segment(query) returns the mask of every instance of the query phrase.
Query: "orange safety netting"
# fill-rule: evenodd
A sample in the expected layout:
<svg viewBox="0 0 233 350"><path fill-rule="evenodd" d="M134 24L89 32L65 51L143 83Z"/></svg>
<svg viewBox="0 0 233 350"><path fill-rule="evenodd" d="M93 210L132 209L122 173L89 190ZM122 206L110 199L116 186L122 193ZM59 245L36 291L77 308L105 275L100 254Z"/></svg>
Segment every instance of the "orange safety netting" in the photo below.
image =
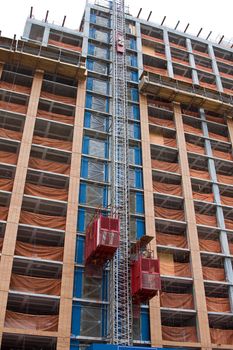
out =
<svg viewBox="0 0 233 350"><path fill-rule="evenodd" d="M148 117L149 121L150 122L154 124L167 127L172 128L174 128L175 124L174 126L174 122L173 120L163 119L151 116Z"/></svg>
<svg viewBox="0 0 233 350"><path fill-rule="evenodd" d="M194 327L190 327L184 326L180 327L162 326L162 335L164 340L172 341L185 342L197 342L196 328Z"/></svg>
<svg viewBox="0 0 233 350"><path fill-rule="evenodd" d="M164 142L164 145L171 147L177 147L177 144L176 139L170 138L163 137L165 138L163 138Z"/></svg>
<svg viewBox="0 0 233 350"><path fill-rule="evenodd" d="M206 117L207 121L211 121L223 124L225 124L225 120L223 118L209 115L206 115Z"/></svg>
<svg viewBox="0 0 233 350"><path fill-rule="evenodd" d="M12 274L10 285L10 289L12 290L28 292L39 294L44 294L60 296L61 283L61 279L43 278L28 276L24 275Z"/></svg>
<svg viewBox="0 0 233 350"><path fill-rule="evenodd" d="M38 226L54 228L55 229L65 230L66 218L67 217L59 216L46 215L42 214L34 213L26 211L21 211L20 219L20 223Z"/></svg>
<svg viewBox="0 0 233 350"><path fill-rule="evenodd" d="M182 114L188 115L191 116L198 118L200 118L200 116L198 112L187 110L182 108Z"/></svg>
<svg viewBox="0 0 233 350"><path fill-rule="evenodd" d="M163 275L175 276L184 277L191 277L190 264L188 263L182 263L166 261L160 259L160 273Z"/></svg>
<svg viewBox="0 0 233 350"><path fill-rule="evenodd" d="M4 178L0 178L0 190L9 191L11 191L13 187L13 181L12 179Z"/></svg>
<svg viewBox="0 0 233 350"><path fill-rule="evenodd" d="M232 161L233 159L232 154L228 152L224 152L217 150L213 150L212 152L215 157L224 159Z"/></svg>
<svg viewBox="0 0 233 350"><path fill-rule="evenodd" d="M49 161L33 157L30 157L29 162L29 167L36 169L52 172L57 173L65 174L65 175L69 174L70 169L70 165L68 164L61 163L57 162Z"/></svg>
<svg viewBox="0 0 233 350"><path fill-rule="evenodd" d="M228 242L230 253L231 254L233 255L233 243L229 242Z"/></svg>
<svg viewBox="0 0 233 350"><path fill-rule="evenodd" d="M34 135L33 138L32 143L40 144L40 145L57 148L64 150L72 151L72 143L69 141L62 140L50 138Z"/></svg>
<svg viewBox="0 0 233 350"><path fill-rule="evenodd" d="M233 230L233 220L229 219L225 219L225 225L227 229Z"/></svg>
<svg viewBox="0 0 233 350"><path fill-rule="evenodd" d="M203 239L199 239L199 242L200 250L204 251L220 253L221 251L221 246L219 241L215 240Z"/></svg>
<svg viewBox="0 0 233 350"><path fill-rule="evenodd" d="M6 221L7 220L8 212L9 208L7 207L0 206L0 220Z"/></svg>
<svg viewBox="0 0 233 350"><path fill-rule="evenodd" d="M7 310L6 313L5 322L4 326L7 328L29 329L35 330L50 331L57 331L58 325L58 315L36 315L20 313Z"/></svg>
<svg viewBox="0 0 233 350"><path fill-rule="evenodd" d="M42 110L38 110L37 112L37 116L43 118L53 120L64 123L73 125L74 123L74 117L72 116L61 115L61 114L51 112Z"/></svg>
<svg viewBox="0 0 233 350"><path fill-rule="evenodd" d="M227 136L225 136L211 132L209 132L209 137L212 138L221 140L227 142L229 141Z"/></svg>
<svg viewBox="0 0 233 350"><path fill-rule="evenodd" d="M177 247L186 248L187 246L187 241L186 237L181 235L171 234L166 233L156 232L156 241L159 246L159 244L162 245L173 246Z"/></svg>
<svg viewBox="0 0 233 350"><path fill-rule="evenodd" d="M36 257L44 259L52 260L57 261L62 261L63 257L63 247L46 246L22 242L20 241L16 241L15 254L16 255L24 256L29 257Z"/></svg>
<svg viewBox="0 0 233 350"><path fill-rule="evenodd" d="M68 194L67 190L63 189L54 188L46 186L40 185L38 185L27 183L25 185L25 194L36 196L40 196L48 198L53 198L58 200L62 200L66 201L68 198Z"/></svg>
<svg viewBox="0 0 233 350"><path fill-rule="evenodd" d="M230 303L228 298L212 297L206 297L207 310L211 312L230 312Z"/></svg>
<svg viewBox="0 0 233 350"><path fill-rule="evenodd" d="M217 176L218 182L223 183L229 184L233 185L233 176L227 175L217 174Z"/></svg>
<svg viewBox="0 0 233 350"><path fill-rule="evenodd" d="M55 100L59 102L63 102L62 103L75 105L75 98L61 95L58 95L54 93L50 93L46 91L41 91L41 93L40 97L48 99Z"/></svg>
<svg viewBox="0 0 233 350"><path fill-rule="evenodd" d="M205 150L204 147L190 143L191 142L186 142L186 145L187 151L198 153L203 154L205 154Z"/></svg>
<svg viewBox="0 0 233 350"><path fill-rule="evenodd" d="M209 180L210 178L210 176L208 172L206 171L194 169L190 169L190 175L193 177L204 179L205 179Z"/></svg>
<svg viewBox="0 0 233 350"><path fill-rule="evenodd" d="M160 170L163 170L171 172L179 172L179 165L176 163L174 163L163 161L153 159L151 160L152 168Z"/></svg>
<svg viewBox="0 0 233 350"><path fill-rule="evenodd" d="M175 308L190 309L194 309L193 297L192 294L171 293L162 292L160 294L160 303L161 307Z"/></svg>
<svg viewBox="0 0 233 350"><path fill-rule="evenodd" d="M19 113L26 114L27 110L27 106L15 103L8 102L4 101L0 101L0 109L2 109L11 111Z"/></svg>
<svg viewBox="0 0 233 350"><path fill-rule="evenodd" d="M22 137L22 133L20 132L7 129L3 128L0 128L0 137L12 139L20 141Z"/></svg>
<svg viewBox="0 0 233 350"><path fill-rule="evenodd" d="M202 266L203 278L207 280L221 281L225 281L225 273L223 268L218 268L212 267Z"/></svg>
<svg viewBox="0 0 233 350"><path fill-rule="evenodd" d="M202 130L193 126L192 126L188 124L183 124L184 126L184 131L187 132L196 134L201 135L203 134Z"/></svg>
<svg viewBox="0 0 233 350"><path fill-rule="evenodd" d="M0 88L7 89L13 91L29 94L30 94L31 88L26 86L18 85L20 84L11 83L3 81L1 81L0 84Z"/></svg>
<svg viewBox="0 0 233 350"><path fill-rule="evenodd" d="M162 68L155 67L146 65L144 65L144 70L147 71L157 74L165 76L168 76L167 70Z"/></svg>
<svg viewBox="0 0 233 350"><path fill-rule="evenodd" d="M210 328L210 332L211 338L212 343L217 344L228 344L233 345L233 330L229 329L220 329Z"/></svg>
<svg viewBox="0 0 233 350"><path fill-rule="evenodd" d="M213 193L207 193L193 192L193 198L199 200L208 201L213 202L214 201L214 197Z"/></svg>
<svg viewBox="0 0 233 350"><path fill-rule="evenodd" d="M165 193L180 196L182 196L182 187L179 185L165 183L155 182L154 180L153 185L154 192L155 191L161 193Z"/></svg>
<svg viewBox="0 0 233 350"><path fill-rule="evenodd" d="M163 108L168 110L173 111L173 107L171 103L170 102L158 101L160 100L147 99L147 101L148 105L157 107L159 108Z"/></svg>
<svg viewBox="0 0 233 350"><path fill-rule="evenodd" d="M233 198L231 197L229 197L221 195L221 203L229 206L233 206Z"/></svg>
<svg viewBox="0 0 233 350"><path fill-rule="evenodd" d="M157 217L181 221L184 221L184 211L180 210L167 208L159 207L155 206L154 210L156 218Z"/></svg>
<svg viewBox="0 0 233 350"><path fill-rule="evenodd" d="M0 151L0 162L3 163L11 164L15 165L17 163L18 155L15 153L8 152L2 151Z"/></svg>
<svg viewBox="0 0 233 350"><path fill-rule="evenodd" d="M216 216L214 216L203 214L196 213L196 220L197 224L199 224L204 225L217 227L217 221Z"/></svg>
<svg viewBox="0 0 233 350"><path fill-rule="evenodd" d="M50 39L49 38L48 44L51 45L57 46L63 48L73 51L81 52L82 50L82 48L81 47L70 44L68 44L58 41Z"/></svg>

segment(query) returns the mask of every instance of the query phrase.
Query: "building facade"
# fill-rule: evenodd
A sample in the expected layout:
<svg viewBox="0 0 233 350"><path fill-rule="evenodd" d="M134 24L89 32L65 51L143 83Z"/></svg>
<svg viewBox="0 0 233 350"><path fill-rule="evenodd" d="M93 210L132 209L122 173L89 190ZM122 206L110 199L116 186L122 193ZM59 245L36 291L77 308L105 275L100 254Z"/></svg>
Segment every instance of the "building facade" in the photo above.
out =
<svg viewBox="0 0 233 350"><path fill-rule="evenodd" d="M86 227L98 209L108 215L111 205L111 130L113 110L112 100L113 36L111 1L87 3L79 31L28 18L21 40L0 37L0 226L1 239L0 284L0 319L1 349L84 350L92 343L109 343L109 303L111 299L109 284L109 268L92 270L85 268L84 251ZM191 349L195 350L232 349L233 345L233 161L232 154L233 132L233 50L172 29L136 18L125 13L126 33L125 44L127 69L128 153L129 176L130 240L134 243L139 240L149 241L155 257L159 257L162 286L160 293L146 304L133 306L133 342L135 346Z"/></svg>

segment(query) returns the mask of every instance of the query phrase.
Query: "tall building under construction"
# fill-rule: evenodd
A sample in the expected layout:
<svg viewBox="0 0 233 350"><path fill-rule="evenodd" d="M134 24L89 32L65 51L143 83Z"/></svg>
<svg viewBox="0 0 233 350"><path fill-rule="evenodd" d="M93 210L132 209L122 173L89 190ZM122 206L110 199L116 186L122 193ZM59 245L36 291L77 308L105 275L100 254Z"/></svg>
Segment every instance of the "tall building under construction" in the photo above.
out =
<svg viewBox="0 0 233 350"><path fill-rule="evenodd" d="M199 350L233 349L233 152L233 49L228 47L132 16L121 0L87 2L79 30L75 30L36 19L32 15L27 19L23 35L20 40L0 36L0 247L0 334L1 350L62 350L156 348Z"/></svg>

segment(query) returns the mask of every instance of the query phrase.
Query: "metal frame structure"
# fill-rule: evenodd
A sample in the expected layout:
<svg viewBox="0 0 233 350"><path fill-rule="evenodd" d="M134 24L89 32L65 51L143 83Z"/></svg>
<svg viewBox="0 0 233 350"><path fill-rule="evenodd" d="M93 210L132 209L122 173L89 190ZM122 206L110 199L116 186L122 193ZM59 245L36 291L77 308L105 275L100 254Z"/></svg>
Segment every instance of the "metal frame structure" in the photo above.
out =
<svg viewBox="0 0 233 350"><path fill-rule="evenodd" d="M110 289L111 293L110 298L110 340L112 344L125 345L132 345L132 307L130 277L130 254L129 250L130 246L129 233L129 196L128 175L129 171L128 166L128 128L127 105L127 88L125 42L125 7L124 0L116 0L112 2L113 8L113 58L113 108L111 158L112 162L111 193L111 203L114 214L118 216L120 220L120 245L111 265Z"/></svg>

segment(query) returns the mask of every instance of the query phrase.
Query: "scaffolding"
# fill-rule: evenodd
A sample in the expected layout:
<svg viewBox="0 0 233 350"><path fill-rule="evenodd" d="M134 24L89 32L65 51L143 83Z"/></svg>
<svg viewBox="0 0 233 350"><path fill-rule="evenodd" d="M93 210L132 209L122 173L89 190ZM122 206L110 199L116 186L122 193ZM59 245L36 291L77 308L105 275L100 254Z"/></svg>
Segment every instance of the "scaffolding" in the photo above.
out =
<svg viewBox="0 0 233 350"><path fill-rule="evenodd" d="M125 345L132 345L132 308L130 279L129 228L129 214L128 159L128 130L127 107L127 88L125 43L125 11L124 0L116 0L112 2L113 18L113 110L112 131L111 160L112 158L111 201L113 212L120 220L120 243L119 248L111 264L110 291L111 291L110 300L110 340L112 344Z"/></svg>

